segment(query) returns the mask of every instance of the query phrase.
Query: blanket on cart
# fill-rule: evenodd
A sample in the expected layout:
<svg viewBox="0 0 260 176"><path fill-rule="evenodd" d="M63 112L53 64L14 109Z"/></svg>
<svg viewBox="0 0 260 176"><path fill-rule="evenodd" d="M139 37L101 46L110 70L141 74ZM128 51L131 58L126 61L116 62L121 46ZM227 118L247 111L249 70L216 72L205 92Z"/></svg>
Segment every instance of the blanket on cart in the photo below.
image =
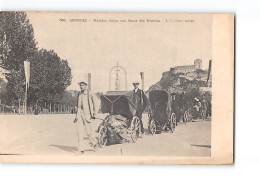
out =
<svg viewBox="0 0 260 176"><path fill-rule="evenodd" d="M109 115L104 119L103 123L100 126L102 125L107 127L108 131L107 133L108 137L108 144L115 144L120 143L124 140L127 140L128 136L127 135L127 130L130 125L129 123L130 123L128 119L120 115Z"/></svg>

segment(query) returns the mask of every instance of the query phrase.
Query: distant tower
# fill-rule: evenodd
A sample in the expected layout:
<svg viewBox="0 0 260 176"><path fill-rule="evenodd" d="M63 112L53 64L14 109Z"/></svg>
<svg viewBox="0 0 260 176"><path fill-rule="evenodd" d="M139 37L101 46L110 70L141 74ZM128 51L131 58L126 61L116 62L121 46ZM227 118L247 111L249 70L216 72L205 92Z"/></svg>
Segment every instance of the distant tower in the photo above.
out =
<svg viewBox="0 0 260 176"><path fill-rule="evenodd" d="M202 60L200 59L196 59L194 62L195 70L200 69L202 69Z"/></svg>

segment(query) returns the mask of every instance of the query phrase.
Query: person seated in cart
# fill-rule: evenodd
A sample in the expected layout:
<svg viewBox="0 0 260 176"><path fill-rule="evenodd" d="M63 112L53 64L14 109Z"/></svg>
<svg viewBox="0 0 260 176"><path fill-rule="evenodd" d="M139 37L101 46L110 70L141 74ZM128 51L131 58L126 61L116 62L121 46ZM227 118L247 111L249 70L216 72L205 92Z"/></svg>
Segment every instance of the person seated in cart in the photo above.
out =
<svg viewBox="0 0 260 176"><path fill-rule="evenodd" d="M135 94L136 95L140 98L140 102L136 112L136 116L140 119L141 129L141 133L142 133L140 137L142 137L142 136L144 133L144 131L142 119L142 114L144 111L147 105L148 101L148 100L143 90L142 90L138 88L139 86L139 81L135 81L132 83L134 87L134 90L133 90Z"/></svg>

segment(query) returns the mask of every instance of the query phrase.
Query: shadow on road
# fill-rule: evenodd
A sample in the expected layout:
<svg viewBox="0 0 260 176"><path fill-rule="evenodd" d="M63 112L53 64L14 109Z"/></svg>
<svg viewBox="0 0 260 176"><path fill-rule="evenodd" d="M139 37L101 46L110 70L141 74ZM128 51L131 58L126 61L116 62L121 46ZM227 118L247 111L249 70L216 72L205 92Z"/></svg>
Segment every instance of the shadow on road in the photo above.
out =
<svg viewBox="0 0 260 176"><path fill-rule="evenodd" d="M69 152L74 152L72 153L77 152L77 147L68 146L56 145L51 145L49 146L55 147L61 150L63 150Z"/></svg>
<svg viewBox="0 0 260 176"><path fill-rule="evenodd" d="M211 148L211 145L201 145L191 144L191 146L200 147Z"/></svg>

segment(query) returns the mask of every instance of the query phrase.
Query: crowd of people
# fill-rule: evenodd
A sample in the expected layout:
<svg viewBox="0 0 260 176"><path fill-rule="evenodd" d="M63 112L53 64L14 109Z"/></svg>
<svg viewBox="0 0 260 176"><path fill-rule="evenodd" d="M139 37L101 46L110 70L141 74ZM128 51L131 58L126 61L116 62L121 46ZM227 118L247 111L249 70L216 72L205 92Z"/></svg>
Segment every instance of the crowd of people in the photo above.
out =
<svg viewBox="0 0 260 176"><path fill-rule="evenodd" d="M204 120L211 117L211 98L206 98L206 96L205 94L200 97L202 98L199 98L191 93L192 94L188 94L184 92L180 94L174 93L171 94L172 100L172 106L173 112L175 112L178 121L185 121L184 116L185 112L189 114L192 118L193 119L200 119Z"/></svg>

